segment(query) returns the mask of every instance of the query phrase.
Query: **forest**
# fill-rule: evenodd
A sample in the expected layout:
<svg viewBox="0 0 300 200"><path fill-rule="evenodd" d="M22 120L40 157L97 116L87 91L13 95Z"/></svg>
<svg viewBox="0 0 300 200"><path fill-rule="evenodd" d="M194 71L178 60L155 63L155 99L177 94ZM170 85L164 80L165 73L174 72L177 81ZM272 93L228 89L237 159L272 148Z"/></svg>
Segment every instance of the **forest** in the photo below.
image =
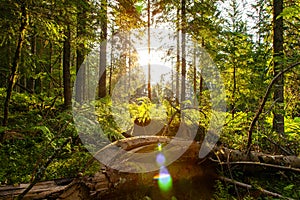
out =
<svg viewBox="0 0 300 200"><path fill-rule="evenodd" d="M97 0L0 0L0 104L0 199L141 199L145 200L254 199L300 199L300 0L292 0Z"/></svg>

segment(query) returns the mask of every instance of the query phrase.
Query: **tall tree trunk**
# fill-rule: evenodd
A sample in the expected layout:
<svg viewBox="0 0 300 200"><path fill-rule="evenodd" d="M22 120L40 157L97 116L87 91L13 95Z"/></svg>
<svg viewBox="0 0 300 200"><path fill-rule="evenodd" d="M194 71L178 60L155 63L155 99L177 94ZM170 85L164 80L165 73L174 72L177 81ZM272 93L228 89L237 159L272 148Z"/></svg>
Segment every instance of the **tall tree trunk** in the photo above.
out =
<svg viewBox="0 0 300 200"><path fill-rule="evenodd" d="M194 97L194 107L196 108L198 106L197 103L197 94L196 96L197 92L197 65L196 67L197 63L197 55L196 48L197 50L196 45L196 41L194 41L194 45L193 58L193 89L194 95L193 93Z"/></svg>
<svg viewBox="0 0 300 200"><path fill-rule="evenodd" d="M132 61L131 46L131 33L128 34L128 41L129 41L128 45L129 43L128 48L128 90L130 90L131 86L131 75L132 65Z"/></svg>
<svg viewBox="0 0 300 200"><path fill-rule="evenodd" d="M181 74L182 78L181 83L181 102L185 101L186 85L186 0L182 0L181 3L181 23L182 41L181 46L182 52L182 59Z"/></svg>
<svg viewBox="0 0 300 200"><path fill-rule="evenodd" d="M48 71L50 75L51 77L52 75L53 68L52 66L52 62L53 50L53 46L51 41L50 40L49 53L49 60ZM53 87L52 80L50 80L48 84L49 89L48 89L47 93L49 97L51 96L51 92Z"/></svg>
<svg viewBox="0 0 300 200"><path fill-rule="evenodd" d="M29 74L28 80L27 81L26 88L34 92L35 92L34 87L35 89L35 81L33 77L32 78L32 74ZM37 35L33 34L31 40L31 53L33 56L37 55L36 54L36 36ZM33 64L36 62L35 59L35 57L34 57ZM35 70L33 67L32 69L32 71L33 69L35 74Z"/></svg>
<svg viewBox="0 0 300 200"><path fill-rule="evenodd" d="M113 71L114 59L114 29L112 29L112 33L111 38L112 41L111 44L110 57L111 61L110 59L109 74L109 95L113 94L112 93L112 75Z"/></svg>
<svg viewBox="0 0 300 200"><path fill-rule="evenodd" d="M109 83L108 88L108 94L111 95L112 93L112 80L114 65L113 67L114 63L114 50L115 46L114 45L115 43L114 38L115 40L114 36L115 32L114 28L114 24L113 22L111 29L111 41L110 46L111 44L110 53L110 57L109 72L108 85Z"/></svg>
<svg viewBox="0 0 300 200"><path fill-rule="evenodd" d="M273 45L274 53L273 57L274 63L274 77L283 70L283 63L282 65L283 59L283 21L282 17L278 18L278 17L281 13L283 10L283 0L273 0ZM273 112L273 130L280 134L284 134L284 105L283 107L284 99L284 77L282 74L278 80L277 84L275 86L274 90L274 94L275 108Z"/></svg>
<svg viewBox="0 0 300 200"><path fill-rule="evenodd" d="M98 98L102 98L106 96L106 60L107 48L106 50L107 44L107 4L107 0L101 0L101 9L102 13L101 22L101 35L100 54L100 67L99 72L100 78L98 86Z"/></svg>
<svg viewBox="0 0 300 200"><path fill-rule="evenodd" d="M43 83L41 78L39 77L37 77L34 82L34 90L36 94L38 94L42 93L43 89ZM44 55L44 46L43 41L42 39L38 39L37 42L37 47L38 53L36 50L36 54L40 55ZM43 70L42 68L37 66L35 69L35 74L38 74L44 71Z"/></svg>
<svg viewBox="0 0 300 200"><path fill-rule="evenodd" d="M177 28L176 39L176 86L175 84L176 88L176 100L179 101L179 81L180 65L180 33L179 35L180 25L179 21L180 19L180 10L181 9L177 8L177 20L176 24Z"/></svg>
<svg viewBox="0 0 300 200"><path fill-rule="evenodd" d="M69 24L67 28L65 31L65 38L66 36L63 46L63 77L64 95L64 105L66 109L70 107L71 105L71 81L70 68L71 50L70 38L71 36Z"/></svg>
<svg viewBox="0 0 300 200"><path fill-rule="evenodd" d="M76 72L77 74L81 66L84 62L86 54L86 47L84 43L83 38L85 34L86 24L86 19L87 15L86 14L86 10L82 4L86 2L85 1L80 4L78 4L77 9L77 37L79 40L79 41L76 48ZM84 99L84 88L83 88L85 84L85 74L84 74L81 79L77 79L76 88L76 95L75 97L76 101L82 103Z"/></svg>
<svg viewBox="0 0 300 200"><path fill-rule="evenodd" d="M201 105L202 97L203 99L203 80L204 82L202 74L202 70L201 69L200 78L200 83L199 88L200 86L199 91L199 105ZM206 47L205 46L205 42L203 36L201 39L202 44L201 45L202 48ZM198 67L202 67L204 66L200 66ZM201 16L203 15L202 13ZM203 22L203 19L202 20Z"/></svg>
<svg viewBox="0 0 300 200"><path fill-rule="evenodd" d="M89 56L86 57L86 62L85 67L86 69L84 78L86 81L85 85L84 83L84 87L83 89L85 92L84 101L90 99L90 92L91 94L90 90L91 86L90 88L90 78L89 80L90 75L90 71Z"/></svg>
<svg viewBox="0 0 300 200"><path fill-rule="evenodd" d="M236 90L237 86L236 75L237 69L235 61L233 61L233 86L232 95L231 110L232 118L234 119L235 114L235 110L236 94ZM235 47L235 44L234 45Z"/></svg>
<svg viewBox="0 0 300 200"><path fill-rule="evenodd" d="M201 69L200 77L199 92L199 105L201 105L201 103L203 96L203 80L202 71ZM201 48L205 49L204 48L205 46L205 42L204 37L201 37ZM204 13L202 8L201 11L201 22L204 23ZM201 0L201 4L204 5L204 1L202 0ZM198 67L202 67L204 66L200 66ZM201 50L202 52L202 49Z"/></svg>
<svg viewBox="0 0 300 200"><path fill-rule="evenodd" d="M147 44L148 46L148 97L151 101L151 71L150 54L150 0L148 0L147 3L147 16L148 18L147 22L148 38Z"/></svg>
<svg viewBox="0 0 300 200"><path fill-rule="evenodd" d="M19 69L19 64L21 56L21 52L22 48L25 38L26 28L28 24L28 17L27 10L25 2L21 1L21 19L20 32L14 58L11 69L11 73L9 77L8 85L6 93L6 96L4 104L4 114L3 123L2 121L3 126L6 126L8 121L9 105L11 98L12 92L17 78L17 74Z"/></svg>

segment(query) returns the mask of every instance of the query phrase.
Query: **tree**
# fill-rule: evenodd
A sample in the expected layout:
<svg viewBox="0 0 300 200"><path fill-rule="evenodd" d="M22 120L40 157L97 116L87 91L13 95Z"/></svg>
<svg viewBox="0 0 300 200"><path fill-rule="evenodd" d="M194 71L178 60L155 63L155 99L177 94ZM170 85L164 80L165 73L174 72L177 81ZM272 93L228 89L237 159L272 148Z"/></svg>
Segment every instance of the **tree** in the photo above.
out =
<svg viewBox="0 0 300 200"><path fill-rule="evenodd" d="M83 1L79 1L77 4L77 36L76 57L76 72L78 72L85 59L87 52L87 46L86 44L88 39L86 35L88 34L86 30L88 29L87 24L87 12L88 2L84 0ZM85 84L84 81L86 80L84 79L80 80L78 80L78 84L76 84L76 101L78 102L82 102L84 101L85 93L85 88L83 88Z"/></svg>
<svg viewBox="0 0 300 200"><path fill-rule="evenodd" d="M283 42L284 44L283 37L283 21L282 17L279 17L283 10L283 0L273 0L273 57L274 67L273 71L274 73L274 77L283 70ZM284 104L283 106L284 100L284 76L282 75L278 80L277 84L275 85L273 98L276 106L273 112L273 130L280 134L284 134Z"/></svg>
<svg viewBox="0 0 300 200"><path fill-rule="evenodd" d="M147 41L148 55L149 59L148 57L148 81L147 85L148 93L148 97L151 101L152 97L151 86L151 71L150 54L151 49L150 51L151 44L150 46L151 41L150 39L151 35L149 34L151 34L150 29L150 16L151 18L150 10L151 6L150 8L150 0L147 0Z"/></svg>
<svg viewBox="0 0 300 200"><path fill-rule="evenodd" d="M181 102L185 101L186 87L186 28L187 24L186 19L186 0L181 0L181 31L182 35L181 48L182 57L181 69Z"/></svg>
<svg viewBox="0 0 300 200"><path fill-rule="evenodd" d="M224 19L225 25L219 38L219 47L220 51L216 61L220 67L223 73L225 80L225 84L227 87L228 102L230 109L231 114L233 120L235 117L235 112L247 110L252 111L251 106L250 106L253 101L253 97L250 92L256 91L252 84L248 84L254 76L254 73L250 73L255 70L255 64L253 64L253 42L250 36L247 32L247 24L242 18L242 12L240 6L236 0L231 0L230 5L227 10L228 16Z"/></svg>
<svg viewBox="0 0 300 200"><path fill-rule="evenodd" d="M21 21L19 30L19 34L18 38L17 47L15 51L11 69L11 72L9 78L5 101L4 104L4 111L3 126L6 126L8 121L9 105L12 94L13 88L16 82L17 78L17 74L19 70L19 66L21 57L21 52L25 38L26 30L28 23L28 19L27 6L26 1L20 1L19 7L20 5L21 9Z"/></svg>
<svg viewBox="0 0 300 200"><path fill-rule="evenodd" d="M100 51L100 61L99 70L100 78L98 86L98 98L102 98L106 96L106 66L107 58L106 60L107 48L107 25L108 21L107 16L107 0L101 0L101 14L100 19L101 31L100 40L101 38Z"/></svg>
<svg viewBox="0 0 300 200"><path fill-rule="evenodd" d="M67 25L66 29L64 30L65 38L63 45L63 77L64 95L64 104L65 108L69 108L71 105L72 94L71 91L71 76L70 72L71 58L71 36L70 25Z"/></svg>
<svg viewBox="0 0 300 200"><path fill-rule="evenodd" d="M180 32L180 8L177 8L176 15L177 20L176 23L176 82L175 86L176 90L176 94L177 102L180 99L179 94L179 85L180 63Z"/></svg>

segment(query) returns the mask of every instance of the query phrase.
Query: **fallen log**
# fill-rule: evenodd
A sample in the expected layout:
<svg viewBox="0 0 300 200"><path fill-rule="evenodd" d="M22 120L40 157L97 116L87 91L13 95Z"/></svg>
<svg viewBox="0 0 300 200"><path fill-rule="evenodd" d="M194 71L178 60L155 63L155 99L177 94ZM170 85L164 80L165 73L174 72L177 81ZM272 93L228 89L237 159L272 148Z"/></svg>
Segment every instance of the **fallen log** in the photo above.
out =
<svg viewBox="0 0 300 200"><path fill-rule="evenodd" d="M157 199L169 199L173 196L179 199L196 199L200 196L204 199L211 199L214 192L214 181L218 177L215 170L219 164L250 165L249 162L268 168L270 167L274 168L278 167L279 170L292 170L299 173L300 163L300 158L295 156L270 155L257 152L247 153L216 146L210 154L202 160L198 156L201 145L197 142L192 142L181 139L157 136L144 136L123 139L113 143L98 152L95 156L97 159L97 154L101 154L107 150L110 146L115 145L121 152L116 151L114 157L111 161L110 166L105 166L97 173L93 176L89 177L79 177L68 180L60 180L41 182L37 183L22 199L64 199L68 200L99 199L137 199L147 197ZM138 155L139 153L155 151L158 144L164 145L173 143L165 154L167 160L168 156L189 144L183 155L166 167L172 179L172 189L167 192L163 192L159 186L158 182L159 178L159 170L150 171L145 173L130 173L115 169L133 168L137 167L131 164L140 159ZM20 184L18 187L10 186L0 187L0 199L12 199L21 194L31 184ZM122 149L134 154L122 155ZM148 165L156 165L155 161L150 161ZM183 196L190 194L190 197Z"/></svg>
<svg viewBox="0 0 300 200"><path fill-rule="evenodd" d="M292 170L297 171L300 167L300 157L295 156L273 155L257 152L251 151L248 155L247 153L242 151L229 149L224 147L215 147L214 150L215 157L217 157L217 160L221 162L243 162L241 161L249 162L257 164L262 163L279 166L284 166L291 169Z"/></svg>

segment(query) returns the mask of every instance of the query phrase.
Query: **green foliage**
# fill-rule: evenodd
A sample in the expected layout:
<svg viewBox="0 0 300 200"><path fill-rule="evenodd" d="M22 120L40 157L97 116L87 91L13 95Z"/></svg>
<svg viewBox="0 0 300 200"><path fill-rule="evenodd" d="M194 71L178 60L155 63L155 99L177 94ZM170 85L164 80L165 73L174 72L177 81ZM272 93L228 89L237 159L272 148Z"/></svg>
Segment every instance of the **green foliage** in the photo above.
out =
<svg viewBox="0 0 300 200"><path fill-rule="evenodd" d="M285 7L283 11L278 18L283 17L286 19L291 20L289 19L298 18L298 20L300 16L299 5L292 5L294 6Z"/></svg>
<svg viewBox="0 0 300 200"><path fill-rule="evenodd" d="M155 107L155 104L151 103L151 101L147 98L138 98L136 101L128 105L129 109L130 115L132 118L132 119L136 119L138 122L142 124L146 122L151 120L151 115Z"/></svg>
<svg viewBox="0 0 300 200"><path fill-rule="evenodd" d="M221 181L217 180L215 186L215 188L214 199L219 200L227 200L232 199L232 200L236 199L229 193L229 191L232 187L232 185L224 185Z"/></svg>
<svg viewBox="0 0 300 200"><path fill-rule="evenodd" d="M106 97L96 101L95 104L96 112L95 114L97 115L99 124L105 135L110 141L112 141L124 138L124 136L120 133L122 132L116 123L115 118L116 117L118 117L123 120L124 118L124 123L128 123L126 121L126 117L121 116L113 116L111 109L111 107L112 103L110 98Z"/></svg>
<svg viewBox="0 0 300 200"><path fill-rule="evenodd" d="M295 117L294 119L286 118L285 123L286 121L285 126L285 133L289 135L294 135L296 138L298 134L298 137L300 137L300 117Z"/></svg>
<svg viewBox="0 0 300 200"><path fill-rule="evenodd" d="M36 97L37 96L29 95L28 95L24 93L13 92L10 106L10 111L14 113L27 112L30 110L37 104L38 100ZM6 93L5 89L3 88L1 88L0 93L0 99L3 100L4 100Z"/></svg>
<svg viewBox="0 0 300 200"><path fill-rule="evenodd" d="M291 153L295 155L299 155L300 153L300 134L299 130L300 126L299 118L297 116L295 119L287 118L285 118L285 134L283 135L278 135L277 133L270 131L266 133L262 134L255 134L256 141L258 141L257 144L262 149L266 151L272 152L275 149L274 142L282 147L286 149ZM272 117L267 117L266 120L266 126L271 128L272 126ZM264 140L269 137L269 140ZM272 144L270 141L274 141L273 142Z"/></svg>
<svg viewBox="0 0 300 200"><path fill-rule="evenodd" d="M239 112L238 111L232 119L232 115L228 113L226 118L226 122L224 128L223 126L221 137L221 141L225 144L230 148L243 150L244 149L247 142L247 131L251 122L253 115L252 113Z"/></svg>
<svg viewBox="0 0 300 200"><path fill-rule="evenodd" d="M51 141L54 137L53 133L51 133L51 132L47 126L35 126L31 128L31 130L36 131L40 131L42 132L42 136L45 137L46 141Z"/></svg>
<svg viewBox="0 0 300 200"><path fill-rule="evenodd" d="M38 158L41 151L41 147L38 141L33 139L29 137L25 137L24 139L16 139L12 141L8 141L1 144L0 153L0 184L10 184L26 182L30 180L31 176L30 176L34 168L34 164Z"/></svg>
<svg viewBox="0 0 300 200"><path fill-rule="evenodd" d="M99 169L99 163L95 162L89 166L85 166L92 157L85 149L79 141L77 133L73 124L71 112L60 109L60 100L51 107L46 106L53 103L51 99L41 102L38 100L37 96L14 92L11 105L17 105L31 109L26 112L22 111L18 108L10 118L10 124L6 127L0 127L0 178L0 185L5 184L25 183L30 181L35 174L53 154L65 142L65 138L72 137L72 142L63 147L62 151L54 160L47 169L44 179L50 179L64 177L75 177L79 171L85 171L85 174L92 174ZM4 101L2 94L0 94L0 102Z"/></svg>
<svg viewBox="0 0 300 200"><path fill-rule="evenodd" d="M287 140L285 142L289 148L290 149L296 154L294 155L300 155L300 117L297 117L293 119L287 118L285 120L285 134L284 138Z"/></svg>
<svg viewBox="0 0 300 200"><path fill-rule="evenodd" d="M93 157L89 152L84 152L84 150L79 148L82 148L77 146L70 148L70 151L66 151L61 155L54 161L53 161L47 169L45 175L45 179L51 179L69 177L73 177L77 176L78 172L84 171L84 175L91 175L98 171L100 167L100 165L97 161L93 162L90 166L86 166L86 164L90 162L90 160L94 158Z"/></svg>

